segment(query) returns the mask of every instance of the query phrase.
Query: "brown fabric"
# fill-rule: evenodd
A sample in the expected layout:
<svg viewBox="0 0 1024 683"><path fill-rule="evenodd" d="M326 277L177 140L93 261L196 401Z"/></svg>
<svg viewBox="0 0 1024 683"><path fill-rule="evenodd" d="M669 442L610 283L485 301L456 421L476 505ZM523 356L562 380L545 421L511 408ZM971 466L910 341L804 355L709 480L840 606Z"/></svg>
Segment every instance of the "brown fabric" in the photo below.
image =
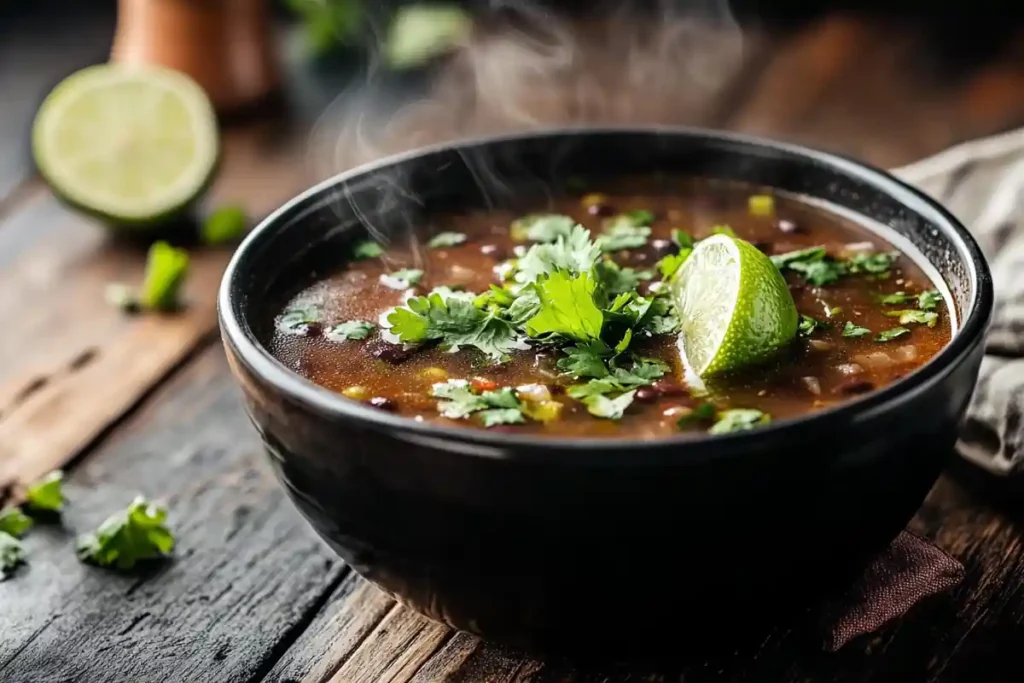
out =
<svg viewBox="0 0 1024 683"><path fill-rule="evenodd" d="M827 651L836 651L857 636L875 631L889 621L902 615L923 598L949 590L959 584L964 578L964 568L960 563L931 543L904 530L893 542L886 551L875 560L841 600L827 610L829 617L824 646Z"/></svg>

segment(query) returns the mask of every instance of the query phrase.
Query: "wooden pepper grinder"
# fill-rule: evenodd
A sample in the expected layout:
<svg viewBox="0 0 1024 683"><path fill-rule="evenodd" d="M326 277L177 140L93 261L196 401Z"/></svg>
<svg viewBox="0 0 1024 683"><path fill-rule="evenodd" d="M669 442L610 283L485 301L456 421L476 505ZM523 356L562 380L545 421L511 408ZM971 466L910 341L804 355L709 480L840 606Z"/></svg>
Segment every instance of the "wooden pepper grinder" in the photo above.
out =
<svg viewBox="0 0 1024 683"><path fill-rule="evenodd" d="M119 0L117 27L111 57L115 62L156 64L175 69L189 75L203 87L220 113L232 112L265 99L277 90L279 79L267 0Z"/></svg>

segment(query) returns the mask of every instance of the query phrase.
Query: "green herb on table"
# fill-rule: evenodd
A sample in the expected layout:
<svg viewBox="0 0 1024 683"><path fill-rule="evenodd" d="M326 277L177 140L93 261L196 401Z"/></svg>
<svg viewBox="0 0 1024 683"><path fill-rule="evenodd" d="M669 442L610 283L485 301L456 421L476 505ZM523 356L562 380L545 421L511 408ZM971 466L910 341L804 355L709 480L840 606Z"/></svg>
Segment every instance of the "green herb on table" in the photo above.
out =
<svg viewBox="0 0 1024 683"><path fill-rule="evenodd" d="M44 477L28 487L26 493L26 507L31 511L54 512L60 512L65 502L62 488L63 474L60 470L51 472Z"/></svg>
<svg viewBox="0 0 1024 683"><path fill-rule="evenodd" d="M917 324L922 324L932 328L936 325L938 318L938 313L934 311L928 311L912 309L888 311L884 312L887 317L897 317L900 325Z"/></svg>
<svg viewBox="0 0 1024 683"><path fill-rule="evenodd" d="M330 329L325 335L329 340L334 341L365 340L376 326L374 324L366 321L354 320L356 321L346 321Z"/></svg>
<svg viewBox="0 0 1024 683"><path fill-rule="evenodd" d="M236 241L244 235L247 229L248 221L245 211L239 207L227 206L217 209L208 215L201 226L201 237L203 242L208 245L220 245Z"/></svg>
<svg viewBox="0 0 1024 683"><path fill-rule="evenodd" d="M759 410L753 409L734 409L722 411L718 414L718 419L708 431L709 434L724 434L752 429L769 423L771 419L769 415Z"/></svg>
<svg viewBox="0 0 1024 683"><path fill-rule="evenodd" d="M166 524L167 511L139 496L126 509L111 516L100 525L95 532L80 536L77 542L77 553L80 560L103 567L114 567L124 570L131 569L140 562L162 558L172 552L175 544L174 536Z"/></svg>
<svg viewBox="0 0 1024 683"><path fill-rule="evenodd" d="M871 330L854 324L854 323L847 321L843 329L842 334L843 337L854 338L859 338L871 334Z"/></svg>
<svg viewBox="0 0 1024 683"><path fill-rule="evenodd" d="M421 280L424 274L422 270L416 269L402 269L389 274L382 274L380 277L380 282L391 289L400 290L406 290L418 284Z"/></svg>
<svg viewBox="0 0 1024 683"><path fill-rule="evenodd" d="M20 541L10 534L0 531L0 580L5 580L12 574L16 567L24 562L24 550Z"/></svg>
<svg viewBox="0 0 1024 683"><path fill-rule="evenodd" d="M151 246L148 253L144 280L139 290L119 283L111 283L106 289L106 297L109 302L127 312L135 312L142 310L165 312L179 310L183 305L181 290L188 272L189 260L188 252L159 240Z"/></svg>
<svg viewBox="0 0 1024 683"><path fill-rule="evenodd" d="M887 342L907 334L911 331L905 327L896 327L889 330L882 331L875 339L879 342Z"/></svg>
<svg viewBox="0 0 1024 683"><path fill-rule="evenodd" d="M526 241L546 243L553 243L560 237L568 239L577 223L574 219L568 216L557 214L531 214L519 218L513 221L510 227L510 236L517 241Z"/></svg>
<svg viewBox="0 0 1024 683"><path fill-rule="evenodd" d="M467 241L467 235L463 233L450 232L442 232L435 235L428 241L427 246L432 249L445 248L457 246Z"/></svg>
<svg viewBox="0 0 1024 683"><path fill-rule="evenodd" d="M351 256L352 260L357 261L365 260L382 256L385 252L384 248L377 242L370 240L365 240L356 243L352 249Z"/></svg>
<svg viewBox="0 0 1024 683"><path fill-rule="evenodd" d="M926 290L918 295L917 302L918 308L922 310L929 311L936 309L938 305L942 302L942 298L937 290Z"/></svg>
<svg viewBox="0 0 1024 683"><path fill-rule="evenodd" d="M18 507L11 507L0 512L0 533L4 533L16 538L22 537L27 530L33 526L33 520L27 516Z"/></svg>

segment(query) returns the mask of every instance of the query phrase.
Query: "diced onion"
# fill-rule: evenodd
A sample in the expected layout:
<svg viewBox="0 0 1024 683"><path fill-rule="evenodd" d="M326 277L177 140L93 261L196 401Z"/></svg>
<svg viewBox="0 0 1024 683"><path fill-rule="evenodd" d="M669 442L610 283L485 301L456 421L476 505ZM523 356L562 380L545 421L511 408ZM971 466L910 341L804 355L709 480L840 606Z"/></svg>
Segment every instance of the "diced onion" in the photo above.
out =
<svg viewBox="0 0 1024 683"><path fill-rule="evenodd" d="M873 352L859 355L854 357L855 361L864 366L874 368L888 368L896 363L887 353L880 351Z"/></svg>
<svg viewBox="0 0 1024 683"><path fill-rule="evenodd" d="M860 364L854 363L839 364L836 369L841 373L848 376L851 376L864 373L864 368Z"/></svg>
<svg viewBox="0 0 1024 683"><path fill-rule="evenodd" d="M828 351L832 349L834 345L828 341L817 339L808 339L808 344L811 349L816 351L823 352Z"/></svg>
<svg viewBox="0 0 1024 683"><path fill-rule="evenodd" d="M819 379L813 376L805 376L800 379L809 391L816 396L821 394L821 387Z"/></svg>
<svg viewBox="0 0 1024 683"><path fill-rule="evenodd" d="M552 397L549 389L545 386L541 384L528 384L517 387L516 392L521 400L535 402L550 401Z"/></svg>
<svg viewBox="0 0 1024 683"><path fill-rule="evenodd" d="M919 357L919 349L914 345L905 345L895 349L893 353L897 360L902 363L911 363L917 361Z"/></svg>

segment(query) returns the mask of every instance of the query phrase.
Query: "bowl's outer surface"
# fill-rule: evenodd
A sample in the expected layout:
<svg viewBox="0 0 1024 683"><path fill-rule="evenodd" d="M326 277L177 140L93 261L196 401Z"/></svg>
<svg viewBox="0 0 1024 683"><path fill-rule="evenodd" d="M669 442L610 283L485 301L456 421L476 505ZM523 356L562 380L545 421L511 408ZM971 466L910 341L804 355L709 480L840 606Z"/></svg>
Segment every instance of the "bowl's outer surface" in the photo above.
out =
<svg viewBox="0 0 1024 683"><path fill-rule="evenodd" d="M294 200L253 232L229 265L219 303L227 355L277 473L309 522L356 571L427 615L489 638L544 651L681 647L680 632L722 635L778 621L848 581L907 524L938 476L952 448L977 376L992 299L990 276L975 243L947 212L885 174L830 155L738 137L679 129L651 131L567 131L502 138L416 153L335 179ZM491 201L502 202L504 192L544 188L550 180L597 169L611 175L657 170L746 180L827 200L890 226L914 243L943 276L960 312L961 329L940 356L900 383L835 410L741 435L712 439L641 442L556 442L463 429L440 429L351 404L303 380L276 363L256 341L272 310L267 307L312 271L338 262L340 245L364 235L356 208L386 230L437 206L481 204L480 178Z"/></svg>

